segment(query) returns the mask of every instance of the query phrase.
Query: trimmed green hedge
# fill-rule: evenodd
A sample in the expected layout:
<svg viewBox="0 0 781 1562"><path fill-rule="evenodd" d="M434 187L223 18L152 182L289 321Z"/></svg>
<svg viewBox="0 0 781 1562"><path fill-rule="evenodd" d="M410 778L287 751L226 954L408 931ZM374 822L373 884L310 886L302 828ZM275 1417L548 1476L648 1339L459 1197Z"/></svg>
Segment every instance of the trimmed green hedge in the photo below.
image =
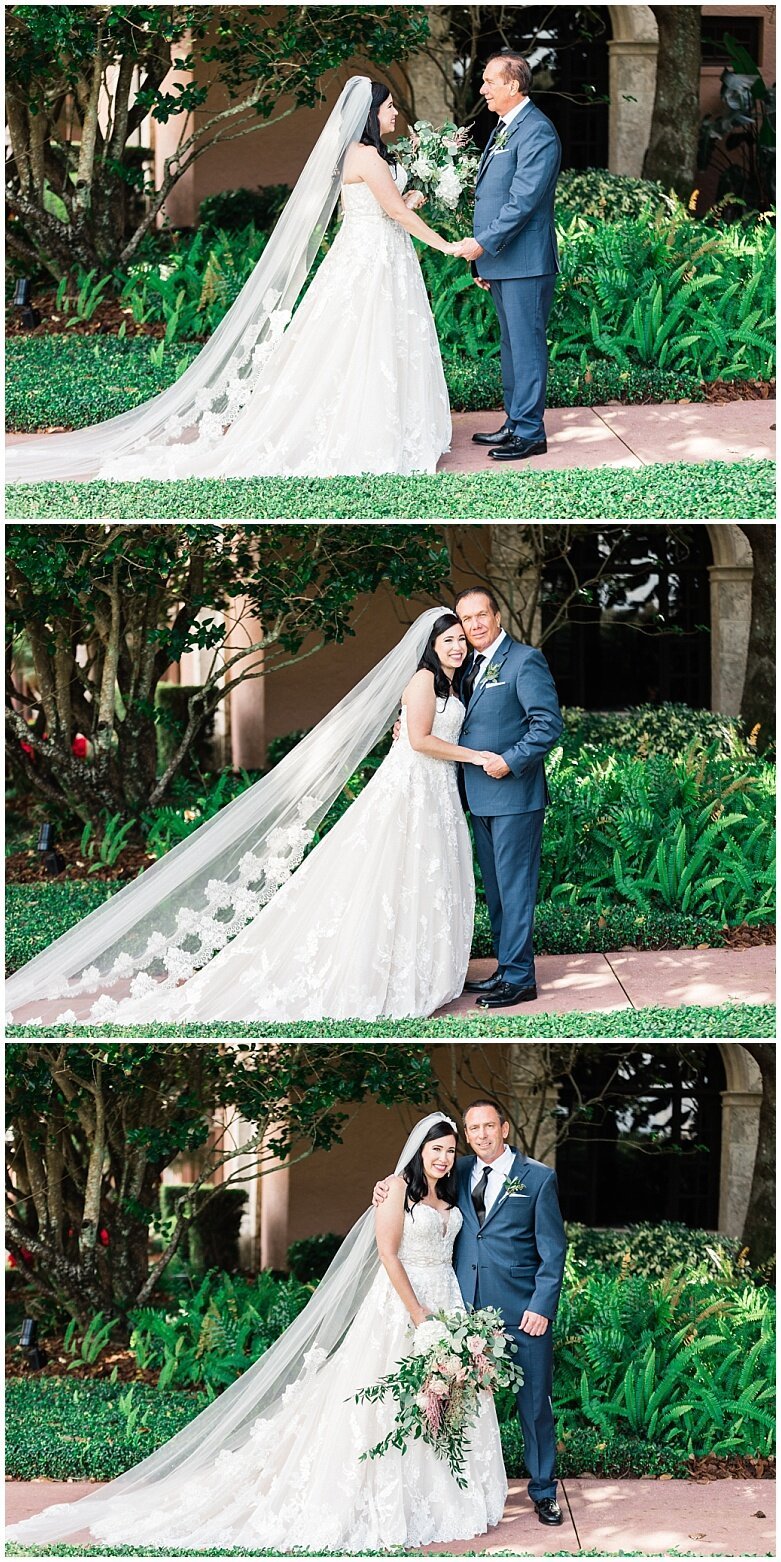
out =
<svg viewBox="0 0 781 1562"><path fill-rule="evenodd" d="M7 516L18 519L218 519L416 520L509 519L517 521L557 519L634 520L652 519L707 520L715 519L772 520L776 518L775 463L766 459L737 462L653 463L640 468L610 467L544 472L528 469L519 473L498 472L315 479L254 479L18 484L7 487Z"/></svg>
<svg viewBox="0 0 781 1562"><path fill-rule="evenodd" d="M237 1039L283 1038L428 1039L455 1040L461 1038L512 1038L533 1040L546 1038L687 1039L776 1039L776 1005L730 1003L717 1006L650 1007L644 1008L537 1015L531 1018L488 1014L474 1008L465 1014L425 1020L358 1021L346 1022L328 1021L282 1024L227 1022L205 1024L128 1026L47 1027L46 1035L54 1038L123 1037L203 1039L225 1037ZM11 1038L40 1037L41 1028L9 1024L5 1034Z"/></svg>
<svg viewBox="0 0 781 1562"><path fill-rule="evenodd" d="M145 338L70 336L10 337L7 346L6 425L15 432L31 432L47 426L82 428L134 407L172 384L195 357L201 344L188 342L163 347ZM682 372L643 368L628 369L597 359L586 368L573 361L551 364L547 401L548 407L596 405L606 401L655 402L684 398L703 401L704 389L698 377ZM468 359L461 355L445 355L444 366L453 411L490 410L502 406L501 373L498 358Z"/></svg>
<svg viewBox="0 0 781 1562"><path fill-rule="evenodd" d="M723 942L720 924L716 919L688 916L673 912L642 913L630 907L614 907L601 914L592 906L570 906L551 901L537 905L535 924L535 945L538 953L561 954L589 952L608 952L631 945L640 949L677 948L709 943L717 947ZM8 975L29 960L115 893L114 884L68 881L60 883L12 884L6 887L6 958ZM487 909L482 901L477 907L472 953L475 958L492 956L493 950Z"/></svg>

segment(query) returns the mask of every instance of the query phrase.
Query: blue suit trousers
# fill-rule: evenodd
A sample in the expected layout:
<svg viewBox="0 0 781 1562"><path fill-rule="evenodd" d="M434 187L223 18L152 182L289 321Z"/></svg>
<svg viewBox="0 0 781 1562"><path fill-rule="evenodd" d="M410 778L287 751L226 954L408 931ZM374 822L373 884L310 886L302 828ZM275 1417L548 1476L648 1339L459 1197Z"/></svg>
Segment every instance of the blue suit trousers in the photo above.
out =
<svg viewBox="0 0 781 1562"><path fill-rule="evenodd" d="M500 324L502 381L507 418L519 438L535 442L543 438L548 366L547 325L554 294L556 275L552 273L537 276L492 280L490 286Z"/></svg>
<svg viewBox="0 0 781 1562"><path fill-rule="evenodd" d="M527 1487L530 1498L537 1503L545 1498L556 1498L557 1482L555 1477L556 1435L552 1407L553 1325L551 1321L544 1335L535 1337L522 1332L505 1318L506 1329L518 1347L514 1360L522 1369L524 1380L516 1395L516 1403L524 1441L524 1460L530 1477ZM474 1304L476 1309L482 1306L478 1290Z"/></svg>
<svg viewBox="0 0 781 1562"><path fill-rule="evenodd" d="M478 859L482 873L498 967L503 978L514 987L522 988L534 985L533 925L540 865L541 844L545 810L541 808L529 812L485 817L471 816Z"/></svg>

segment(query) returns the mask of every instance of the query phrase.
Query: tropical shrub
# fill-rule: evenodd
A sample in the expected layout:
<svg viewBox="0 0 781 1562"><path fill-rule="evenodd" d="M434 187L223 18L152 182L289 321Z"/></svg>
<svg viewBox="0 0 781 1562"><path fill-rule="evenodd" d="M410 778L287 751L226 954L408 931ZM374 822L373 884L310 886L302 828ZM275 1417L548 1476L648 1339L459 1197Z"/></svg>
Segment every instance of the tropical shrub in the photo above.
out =
<svg viewBox="0 0 781 1562"><path fill-rule="evenodd" d="M563 708L564 733L560 744L568 760L590 747L610 750L645 760L652 754L663 754L671 758L681 756L695 740L704 745L717 745L717 752L738 762L742 768L751 767L756 755L746 740L739 720L721 713L693 707L681 702L663 702L656 704L643 704L618 711L591 711L574 706Z"/></svg>
<svg viewBox="0 0 781 1562"><path fill-rule="evenodd" d="M210 1270L191 1297L181 1300L177 1309L166 1313L151 1306L132 1310L129 1314L132 1331L129 1345L140 1369L159 1370L159 1388L201 1386L216 1390L234 1381L284 1331L308 1301L312 1290L295 1279L277 1280L268 1272L261 1272L254 1280Z"/></svg>
<svg viewBox="0 0 781 1562"><path fill-rule="evenodd" d="M689 1455L772 1454L774 1447L775 1312L773 1292L765 1286L724 1287L717 1281L688 1276L683 1265L657 1280L638 1274L581 1276L569 1258L556 1329L556 1405L559 1430L588 1424L606 1436L618 1433L647 1439Z"/></svg>
<svg viewBox="0 0 781 1562"><path fill-rule="evenodd" d="M210 236L219 231L230 234L244 230L251 225L258 231L269 234L283 209L291 192L291 187L286 184L273 184L252 189L244 187L218 192L205 198L199 205L198 231Z"/></svg>
<svg viewBox="0 0 781 1562"><path fill-rule="evenodd" d="M171 1267L175 1275L185 1264L190 1273L201 1274L214 1268L233 1273L239 1266L239 1232L249 1194L246 1189L221 1185L217 1192L204 1203L205 1195L213 1195L213 1185L205 1183L195 1196L197 1214L187 1230L183 1252L176 1254ZM180 1197L189 1195L192 1184L179 1182L174 1184L162 1183L159 1192L161 1232L156 1245L161 1249L175 1223L176 1205Z"/></svg>
<svg viewBox="0 0 781 1562"><path fill-rule="evenodd" d="M681 1266L692 1280L717 1280L724 1285L735 1284L744 1285L751 1273L741 1255L740 1242L723 1234L686 1226L682 1222L642 1222L623 1228L596 1228L573 1222L567 1223L570 1273L617 1272L623 1277L632 1274L659 1280L677 1266Z"/></svg>
<svg viewBox="0 0 781 1562"><path fill-rule="evenodd" d="M560 173L556 190L556 219L564 222L572 216L588 219L592 222L615 223L625 218L637 219L650 209L660 208L671 216L681 209L681 203L674 191L666 191L661 183L623 174L612 173L603 168L565 169Z"/></svg>

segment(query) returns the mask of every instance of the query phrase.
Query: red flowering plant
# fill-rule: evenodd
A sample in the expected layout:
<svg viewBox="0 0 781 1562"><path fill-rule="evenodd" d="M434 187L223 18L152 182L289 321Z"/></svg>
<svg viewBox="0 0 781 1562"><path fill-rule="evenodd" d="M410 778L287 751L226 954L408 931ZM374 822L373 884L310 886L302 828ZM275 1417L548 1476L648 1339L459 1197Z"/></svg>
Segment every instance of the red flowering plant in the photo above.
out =
<svg viewBox="0 0 781 1562"><path fill-rule="evenodd" d="M521 1367L510 1359L517 1347L506 1331L500 1311L487 1307L466 1313L443 1311L424 1321L415 1331L410 1354L400 1359L396 1371L360 1391L355 1397L357 1401L377 1402L389 1395L398 1402L394 1423L386 1437L362 1455L362 1459L379 1457L394 1446L404 1452L410 1440L421 1436L448 1465L459 1487L468 1486L464 1472L469 1429L475 1424L484 1398L499 1388L520 1386L524 1379Z"/></svg>

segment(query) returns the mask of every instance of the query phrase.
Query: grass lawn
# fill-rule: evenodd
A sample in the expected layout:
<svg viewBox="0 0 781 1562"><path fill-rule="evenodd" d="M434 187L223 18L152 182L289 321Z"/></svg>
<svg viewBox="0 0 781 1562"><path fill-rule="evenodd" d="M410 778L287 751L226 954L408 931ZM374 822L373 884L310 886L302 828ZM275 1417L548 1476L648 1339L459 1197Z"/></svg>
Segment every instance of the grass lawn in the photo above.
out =
<svg viewBox="0 0 781 1562"><path fill-rule="evenodd" d="M529 519L775 519L775 463L760 461L651 464L639 470L626 468L573 469L555 472L490 473L317 479L253 479L19 484L7 488L7 516L20 519L288 519L382 520Z"/></svg>
<svg viewBox="0 0 781 1562"><path fill-rule="evenodd" d="M284 1024L226 1022L179 1025L116 1026L108 1025L46 1027L46 1037L109 1038L267 1038L413 1038L450 1039L477 1037L534 1039L583 1037L671 1039L728 1038L776 1038L776 1005L728 1004L715 1007L700 1006L664 1007L537 1015L531 1018L471 1014L430 1019L376 1021L327 1021ZM9 1024L6 1028L8 1038L41 1037L42 1027Z"/></svg>

